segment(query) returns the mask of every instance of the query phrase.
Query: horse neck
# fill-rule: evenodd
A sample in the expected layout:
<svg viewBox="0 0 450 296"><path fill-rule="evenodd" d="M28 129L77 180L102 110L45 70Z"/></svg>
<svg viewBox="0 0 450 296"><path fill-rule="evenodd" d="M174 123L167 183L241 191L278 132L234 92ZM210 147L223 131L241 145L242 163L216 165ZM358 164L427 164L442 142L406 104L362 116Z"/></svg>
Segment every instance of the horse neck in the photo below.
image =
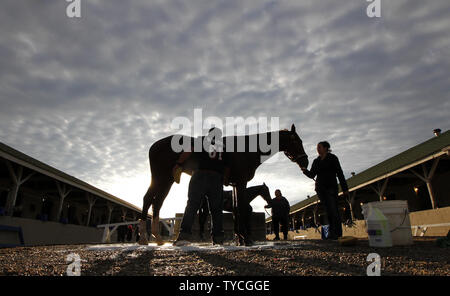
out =
<svg viewBox="0 0 450 296"><path fill-rule="evenodd" d="M270 132L257 134L258 138L258 149L257 151L259 155L272 155L272 156L279 152L286 151L287 149L290 138L290 134L289 131L281 130L280 131ZM274 133L278 133L278 142L278 146L276 151L272 150L269 152L262 152L259 148L262 135L266 136L267 145L268 143L271 147L273 145L272 140L272 136Z"/></svg>
<svg viewBox="0 0 450 296"><path fill-rule="evenodd" d="M233 147L236 148L237 143L245 138L245 148L247 152L249 148L250 137L257 137L257 152L264 154L259 150L263 135L265 138L266 144L272 145L272 136L274 133L278 133L278 140L279 144L278 151L274 152L284 151L286 150L290 139L290 132L286 130L281 130L279 131L262 133L249 135L233 136L226 137L222 138L222 142L226 145L229 143L228 138L232 138L230 140ZM241 152L240 150L236 152Z"/></svg>
<svg viewBox="0 0 450 296"><path fill-rule="evenodd" d="M271 157L277 153L287 151L288 144L290 140L290 132L285 130L281 130L276 132L269 132L264 134L268 137L267 138L267 142L271 144L272 146L272 134L274 133L278 133L278 145L277 150L272 150L271 148L270 152L263 153L258 149L258 154L260 158L262 155ZM258 136L263 135L263 134L258 134ZM260 143L258 141L258 147ZM257 138L260 140L260 137Z"/></svg>

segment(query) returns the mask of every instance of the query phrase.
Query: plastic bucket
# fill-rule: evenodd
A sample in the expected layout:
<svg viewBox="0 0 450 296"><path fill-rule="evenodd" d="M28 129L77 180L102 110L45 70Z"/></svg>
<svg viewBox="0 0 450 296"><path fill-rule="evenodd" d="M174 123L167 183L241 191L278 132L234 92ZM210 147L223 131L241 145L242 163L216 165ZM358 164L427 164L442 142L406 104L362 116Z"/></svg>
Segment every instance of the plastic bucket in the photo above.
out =
<svg viewBox="0 0 450 296"><path fill-rule="evenodd" d="M396 200L392 201L373 202L365 204L362 206L363 212L364 217L367 224L367 220L369 212L369 204L371 207L379 209L388 220L390 227L390 231L393 245L411 245L413 242L407 201L403 200Z"/></svg>
<svg viewBox="0 0 450 296"><path fill-rule="evenodd" d="M372 207L370 204L367 211L368 212L366 221L368 237L369 237L369 245L372 247L393 247L392 241L389 221L383 214L380 209Z"/></svg>

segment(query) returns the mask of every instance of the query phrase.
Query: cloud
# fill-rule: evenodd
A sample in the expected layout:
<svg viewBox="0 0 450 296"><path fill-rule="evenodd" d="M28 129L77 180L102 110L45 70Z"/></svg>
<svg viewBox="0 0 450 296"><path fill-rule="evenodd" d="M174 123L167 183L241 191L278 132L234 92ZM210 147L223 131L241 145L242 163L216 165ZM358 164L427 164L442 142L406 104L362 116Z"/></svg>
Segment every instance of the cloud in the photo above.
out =
<svg viewBox="0 0 450 296"><path fill-rule="evenodd" d="M193 108L202 107L204 116L228 117L279 116L281 129L296 123L311 162L316 154L314 145L321 140L328 140L341 161L346 177L352 171L358 172L431 137L433 128L449 129L450 57L449 21L450 4L445 0L437 0L426 4L419 1L382 1L382 18L370 19L365 15L366 1L335 2L330 0L308 1L137 1L126 2L117 0L82 1L82 19L70 19L65 16L66 1L15 1L3 1L0 13L0 125L0 140L66 172L141 206L141 199L147 185L143 180L149 180L148 149L156 140L172 133L170 122L176 116L193 117ZM254 181L282 189L292 203L314 193L312 181L301 175L297 167L285 159L278 163L260 166ZM163 215L171 216L176 203L186 202L186 186L178 185L170 194L163 208Z"/></svg>

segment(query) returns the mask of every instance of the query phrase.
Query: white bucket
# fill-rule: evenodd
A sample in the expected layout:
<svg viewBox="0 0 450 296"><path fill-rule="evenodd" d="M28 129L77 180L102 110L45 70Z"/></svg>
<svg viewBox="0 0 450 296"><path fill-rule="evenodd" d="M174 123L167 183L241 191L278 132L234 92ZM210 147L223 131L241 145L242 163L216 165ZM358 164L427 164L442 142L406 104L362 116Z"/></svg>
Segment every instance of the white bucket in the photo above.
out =
<svg viewBox="0 0 450 296"><path fill-rule="evenodd" d="M413 242L407 201L403 200L395 200L393 201L373 202L366 204L362 206L363 210L363 214L367 224L367 220L369 212L369 205L374 208L379 209L388 220L390 227L390 232L392 240L392 245L411 245Z"/></svg>

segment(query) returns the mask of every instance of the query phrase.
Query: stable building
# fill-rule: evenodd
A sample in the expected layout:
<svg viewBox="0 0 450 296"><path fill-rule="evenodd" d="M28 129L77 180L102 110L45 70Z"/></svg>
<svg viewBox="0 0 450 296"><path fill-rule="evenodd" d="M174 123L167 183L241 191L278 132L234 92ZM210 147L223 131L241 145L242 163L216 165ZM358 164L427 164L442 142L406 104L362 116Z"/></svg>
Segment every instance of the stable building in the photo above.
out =
<svg viewBox="0 0 450 296"><path fill-rule="evenodd" d="M135 221L139 216L141 209L104 191L37 160L0 142L0 246L59 244L97 243L102 241L103 230L96 227L97 225L115 223L126 221Z"/></svg>
<svg viewBox="0 0 450 296"><path fill-rule="evenodd" d="M349 188L349 197L345 198L340 187L338 200L339 208L344 227L344 235L350 235L360 237L367 237L362 212L362 205L369 202L392 200L407 200L413 235L426 235L433 236L446 235L450 228L450 130L443 133L437 128L434 137L426 141L357 174L353 173L347 181ZM319 201L318 196L314 195L292 206L289 215L290 227L290 238L320 238L319 226L328 224L325 211ZM267 230L270 234L272 227L270 217L266 221ZM268 235L269 240L274 235Z"/></svg>

